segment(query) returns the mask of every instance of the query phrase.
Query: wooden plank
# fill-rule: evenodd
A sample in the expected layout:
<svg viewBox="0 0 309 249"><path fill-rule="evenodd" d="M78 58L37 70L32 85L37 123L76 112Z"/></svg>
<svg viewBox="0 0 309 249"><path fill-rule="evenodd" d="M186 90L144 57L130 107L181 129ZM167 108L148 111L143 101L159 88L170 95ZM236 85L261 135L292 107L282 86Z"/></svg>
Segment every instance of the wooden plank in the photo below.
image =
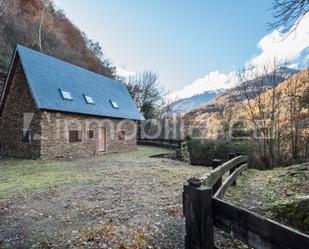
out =
<svg viewBox="0 0 309 249"><path fill-rule="evenodd" d="M248 168L248 166L247 164L243 164L238 168L226 179L218 190L214 195L214 197L222 199L226 191L233 183L236 179L242 172Z"/></svg>
<svg viewBox="0 0 309 249"><path fill-rule="evenodd" d="M146 141L161 142L161 141L166 142L174 142L172 143L184 142L184 140L180 139L179 140L175 139L154 139L144 138L140 138L142 139L138 139L138 141L142 141L142 140Z"/></svg>
<svg viewBox="0 0 309 249"><path fill-rule="evenodd" d="M222 184L222 178L223 177L219 178L217 182L215 182L212 188L213 193L216 193L221 186ZM214 159L213 162L212 169L214 169L220 166L222 162L222 160L220 159Z"/></svg>
<svg viewBox="0 0 309 249"><path fill-rule="evenodd" d="M240 153L239 155L236 153L231 153L230 152L229 157L230 160L238 156L240 156ZM235 167L230 170L230 175L233 174L234 170L235 172ZM236 185L236 180L231 184Z"/></svg>
<svg viewBox="0 0 309 249"><path fill-rule="evenodd" d="M213 222L212 199L212 192L211 188L207 188L203 186L197 187L190 185L184 185L184 202L185 208L184 208L186 215L185 220L186 226L185 249L214 249L214 237Z"/></svg>
<svg viewBox="0 0 309 249"><path fill-rule="evenodd" d="M241 156L228 160L230 161L224 163L220 166L213 170L207 173L207 174L200 178L204 186L205 185L211 187L228 171L240 164L248 162L247 161L247 156Z"/></svg>
<svg viewBox="0 0 309 249"><path fill-rule="evenodd" d="M260 249L309 249L309 236L301 233L295 230L247 210L242 208L239 208L222 200L215 198L212 201L214 213L214 225L219 228L231 234L236 238L242 241L252 247Z"/></svg>
<svg viewBox="0 0 309 249"><path fill-rule="evenodd" d="M174 149L179 147L177 145L173 145L171 146L170 144L166 143L162 143L155 141L156 142L150 141L141 141L141 140L136 143L139 145L153 146L158 147L169 148L173 148Z"/></svg>
<svg viewBox="0 0 309 249"><path fill-rule="evenodd" d="M141 139L137 140L137 142L138 145L143 145L154 146L168 148L177 149L178 147L178 140L165 140L161 139L157 140L145 139Z"/></svg>

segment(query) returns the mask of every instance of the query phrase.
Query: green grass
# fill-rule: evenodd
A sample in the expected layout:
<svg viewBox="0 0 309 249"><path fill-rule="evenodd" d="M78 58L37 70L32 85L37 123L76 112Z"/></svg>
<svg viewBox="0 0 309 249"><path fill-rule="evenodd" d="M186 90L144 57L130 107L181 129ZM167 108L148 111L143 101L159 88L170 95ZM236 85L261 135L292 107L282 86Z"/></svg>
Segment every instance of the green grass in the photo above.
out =
<svg viewBox="0 0 309 249"><path fill-rule="evenodd" d="M229 190L230 195L229 196L236 204L241 203L245 191L248 191L250 185L254 187L257 194L259 198L262 203L263 208L267 208L270 206L276 205L289 200L294 199L300 196L308 195L309 183L304 171L294 169L294 168L286 167L288 168L275 168L270 170L262 171L251 169L248 170L242 175L237 178L237 186L233 187Z"/></svg>
<svg viewBox="0 0 309 249"><path fill-rule="evenodd" d="M225 197L229 201L237 205L251 209L253 208L255 211L267 217L275 220L279 222L298 229L304 232L309 232L309 201L306 199L309 195L309 181L308 183L309 172L308 168L301 166L291 166L293 167L277 168L265 171L260 171L252 169L247 170L243 175L237 178L237 186L230 187ZM304 197L305 201L301 201Z"/></svg>
<svg viewBox="0 0 309 249"><path fill-rule="evenodd" d="M237 178L237 184L230 187L229 188L227 193L229 201L230 200L237 205L241 205L242 201L244 197L244 192L248 187L248 183L250 180L251 179L255 179L257 175L258 171L259 170L252 169L250 169L248 170Z"/></svg>
<svg viewBox="0 0 309 249"><path fill-rule="evenodd" d="M85 176L84 172L76 167L75 168L73 163L61 161L36 161L28 160L30 161L22 160L13 160L9 161L0 161L0 198L7 197L13 195L22 195L26 194L29 190L43 188L77 181L81 179Z"/></svg>
<svg viewBox="0 0 309 249"><path fill-rule="evenodd" d="M108 154L100 157L70 161L52 160L48 161L36 160L0 160L0 198L7 198L16 195L26 195L33 190L51 187L63 184L78 183L89 181L95 181L99 180L99 173L103 170L99 165L103 163L107 165L110 163L133 161L142 158L146 158L152 155L157 154L170 152L171 151L159 148L147 147L137 147L139 148L131 152L123 153Z"/></svg>

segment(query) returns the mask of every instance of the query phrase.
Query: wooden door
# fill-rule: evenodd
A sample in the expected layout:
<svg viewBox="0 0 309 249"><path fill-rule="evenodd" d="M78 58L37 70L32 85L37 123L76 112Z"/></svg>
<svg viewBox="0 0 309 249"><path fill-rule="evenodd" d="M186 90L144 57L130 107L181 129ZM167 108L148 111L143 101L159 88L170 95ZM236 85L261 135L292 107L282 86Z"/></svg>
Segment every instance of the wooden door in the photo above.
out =
<svg viewBox="0 0 309 249"><path fill-rule="evenodd" d="M98 128L98 141L97 148L98 152L102 152L106 151L106 129L104 128Z"/></svg>

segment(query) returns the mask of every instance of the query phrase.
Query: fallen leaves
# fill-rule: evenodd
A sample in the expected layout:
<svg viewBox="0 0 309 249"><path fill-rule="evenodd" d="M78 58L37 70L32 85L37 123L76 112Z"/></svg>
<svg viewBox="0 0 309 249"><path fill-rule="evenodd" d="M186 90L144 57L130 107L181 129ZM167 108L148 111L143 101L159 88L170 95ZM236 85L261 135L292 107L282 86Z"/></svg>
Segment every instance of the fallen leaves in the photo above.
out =
<svg viewBox="0 0 309 249"><path fill-rule="evenodd" d="M160 248L150 245L150 239L146 233L144 228L136 228L128 226L116 226L111 224L105 225L100 224L93 227L89 227L87 230L81 231L74 241L73 246L80 248L107 248L130 249L137 249L156 248Z"/></svg>

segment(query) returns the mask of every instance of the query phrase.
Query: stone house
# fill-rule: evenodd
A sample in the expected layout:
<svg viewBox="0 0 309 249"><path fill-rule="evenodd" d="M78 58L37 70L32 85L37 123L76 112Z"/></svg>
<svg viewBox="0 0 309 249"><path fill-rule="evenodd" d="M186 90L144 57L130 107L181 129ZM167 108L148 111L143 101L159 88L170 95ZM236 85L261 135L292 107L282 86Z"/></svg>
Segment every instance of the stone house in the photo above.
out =
<svg viewBox="0 0 309 249"><path fill-rule="evenodd" d="M54 158L68 158L92 156L104 152L121 152L133 149L136 145L136 122L143 119L129 93L125 85L117 81L19 45L17 45L12 59L11 64L1 97L0 107L1 123L0 139L2 156L49 159Z"/></svg>

